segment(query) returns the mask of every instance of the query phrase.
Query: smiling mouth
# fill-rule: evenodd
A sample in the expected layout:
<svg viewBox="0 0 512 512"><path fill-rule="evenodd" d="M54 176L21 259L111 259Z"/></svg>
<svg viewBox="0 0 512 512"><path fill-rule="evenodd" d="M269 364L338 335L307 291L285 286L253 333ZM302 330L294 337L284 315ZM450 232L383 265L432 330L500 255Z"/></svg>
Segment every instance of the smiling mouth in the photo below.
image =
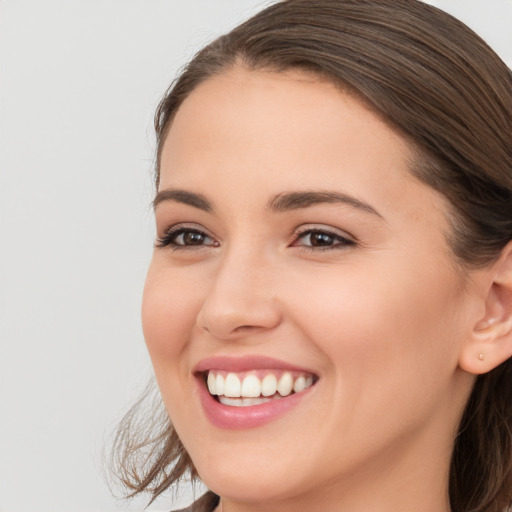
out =
<svg viewBox="0 0 512 512"><path fill-rule="evenodd" d="M259 405L300 393L313 386L319 378L314 375L306 372L294 371L265 370L261 369L243 372L232 372L211 369L200 373L211 396L218 402L224 405L235 407L247 407Z"/></svg>

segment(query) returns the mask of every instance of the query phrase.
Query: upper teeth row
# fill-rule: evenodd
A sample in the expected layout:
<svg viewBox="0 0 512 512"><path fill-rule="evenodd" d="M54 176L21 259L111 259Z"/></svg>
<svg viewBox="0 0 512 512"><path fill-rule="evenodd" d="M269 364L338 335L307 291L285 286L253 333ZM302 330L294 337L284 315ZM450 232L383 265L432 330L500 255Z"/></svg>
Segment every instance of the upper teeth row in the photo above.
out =
<svg viewBox="0 0 512 512"><path fill-rule="evenodd" d="M241 380L239 376L235 373L228 373L225 376L219 373L215 374L211 370L208 375L207 382L209 392L213 395L221 395L234 398L239 397L255 398L261 396L267 397L273 395L277 392L282 396L287 396L293 392L299 392L313 385L313 377L310 375L300 375L294 378L291 372L284 372L279 379L272 373L268 373L261 381L256 375L252 374L247 375Z"/></svg>

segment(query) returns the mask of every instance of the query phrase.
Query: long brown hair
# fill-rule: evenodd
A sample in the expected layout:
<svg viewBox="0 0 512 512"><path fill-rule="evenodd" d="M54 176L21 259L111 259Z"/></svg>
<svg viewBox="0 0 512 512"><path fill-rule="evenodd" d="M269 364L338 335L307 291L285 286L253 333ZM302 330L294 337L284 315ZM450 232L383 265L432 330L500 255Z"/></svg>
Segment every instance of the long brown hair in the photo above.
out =
<svg viewBox="0 0 512 512"><path fill-rule="evenodd" d="M418 0L289 0L276 3L210 44L197 54L167 91L156 112L155 123L158 145L156 165L156 186L159 181L160 152L173 118L182 103L200 83L237 65L275 71L298 68L313 72L354 93L402 133L411 143L417 156L411 172L449 199L452 206L450 244L456 259L465 267L480 267L492 262L512 237L512 73L486 43L461 22L441 11ZM488 374L479 376L463 416L454 444L449 485L451 505L454 512L503 512L512 502L512 363L510 359ZM116 444L118 467L122 479L133 495L147 490L155 497L186 474L197 479L197 473L166 415L135 427L137 406L126 417L120 428ZM210 495L196 510L206 509L215 497Z"/></svg>

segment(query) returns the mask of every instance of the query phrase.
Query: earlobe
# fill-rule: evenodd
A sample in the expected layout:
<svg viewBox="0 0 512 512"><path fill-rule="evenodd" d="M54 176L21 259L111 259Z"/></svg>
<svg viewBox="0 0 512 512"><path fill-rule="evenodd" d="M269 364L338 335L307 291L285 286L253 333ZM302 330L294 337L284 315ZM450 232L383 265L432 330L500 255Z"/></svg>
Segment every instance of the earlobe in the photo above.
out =
<svg viewBox="0 0 512 512"><path fill-rule="evenodd" d="M487 279L485 298L485 315L476 322L471 332L470 339L462 349L459 362L460 368L467 372L475 374L482 374L491 371L512 356L512 241L503 250L500 257L489 269L489 279Z"/></svg>

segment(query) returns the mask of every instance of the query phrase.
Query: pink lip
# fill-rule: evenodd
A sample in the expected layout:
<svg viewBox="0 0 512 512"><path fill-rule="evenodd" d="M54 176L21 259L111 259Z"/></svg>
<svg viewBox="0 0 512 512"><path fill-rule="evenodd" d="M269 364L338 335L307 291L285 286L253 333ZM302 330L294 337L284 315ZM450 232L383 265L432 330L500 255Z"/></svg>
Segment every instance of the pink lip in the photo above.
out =
<svg viewBox="0 0 512 512"><path fill-rule="evenodd" d="M193 370L194 373L203 372L214 369L235 372L241 372L260 369L278 369L315 374L313 371L287 363L283 361L264 356L256 355L254 356L233 357L227 356L219 356L207 358L200 361Z"/></svg>
<svg viewBox="0 0 512 512"><path fill-rule="evenodd" d="M199 373L213 369L237 372L241 372L259 369L279 369L293 371L299 371L314 374L310 371L281 361L263 356L248 356L236 358L219 356L206 359L199 362L194 369L200 400L204 411L210 422L217 427L225 429L245 429L257 427L270 422L280 417L300 403L315 386L295 394L258 405L246 407L236 407L224 405L211 396L207 388L203 376Z"/></svg>
<svg viewBox="0 0 512 512"><path fill-rule="evenodd" d="M314 386L303 391L280 399L276 399L259 405L244 407L236 407L224 405L219 402L210 395L201 377L196 378L201 403L207 417L213 425L225 429L247 429L263 425L276 419L284 414L292 408L298 405L303 398L307 395Z"/></svg>

